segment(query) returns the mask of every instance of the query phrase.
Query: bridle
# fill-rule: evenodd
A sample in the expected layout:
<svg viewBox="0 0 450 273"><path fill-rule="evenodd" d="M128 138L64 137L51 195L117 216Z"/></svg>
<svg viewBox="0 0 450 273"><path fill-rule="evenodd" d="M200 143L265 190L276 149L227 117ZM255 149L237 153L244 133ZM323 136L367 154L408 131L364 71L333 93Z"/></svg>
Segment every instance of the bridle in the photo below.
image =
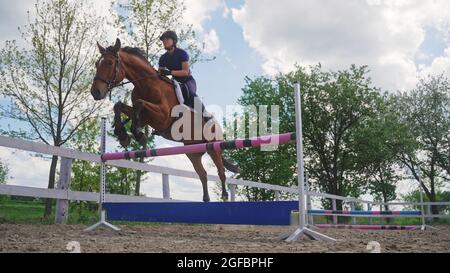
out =
<svg viewBox="0 0 450 273"><path fill-rule="evenodd" d="M102 54L100 58L96 63L96 64L97 69L100 61L100 60L106 56L110 56L114 57L116 61L115 63L114 72L115 70L114 75L112 79L111 80L107 80L97 75L94 77L94 81L98 80L107 84L107 92L109 92L111 98L111 90L117 87L121 87L125 85L137 82L146 79L160 76L159 73L147 76L133 80L122 82L116 84L117 76L120 71L121 67L123 67L122 62L118 53L115 54L111 52L107 52ZM125 70L124 73L126 73Z"/></svg>
<svg viewBox="0 0 450 273"><path fill-rule="evenodd" d="M118 73L120 72L121 62L120 58L118 54L117 55L107 52L108 53L103 53L100 58L96 63L96 67L98 68L98 66L101 60L107 56L113 56L116 60L114 70L115 71L114 74L113 78L111 80L107 80L97 75L94 77L94 81L97 80L98 80L107 84L107 90L108 92L120 85L115 83L116 82Z"/></svg>

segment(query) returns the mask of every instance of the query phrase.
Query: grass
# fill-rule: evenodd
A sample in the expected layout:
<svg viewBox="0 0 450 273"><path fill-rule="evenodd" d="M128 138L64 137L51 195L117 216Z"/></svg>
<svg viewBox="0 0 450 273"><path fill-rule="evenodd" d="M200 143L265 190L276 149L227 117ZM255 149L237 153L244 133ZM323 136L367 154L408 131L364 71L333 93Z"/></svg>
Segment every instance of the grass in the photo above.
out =
<svg viewBox="0 0 450 273"><path fill-rule="evenodd" d="M53 213L47 220L43 219L45 205L44 200L38 199L34 200L27 198L20 199L5 197L0 197L0 223L21 224L53 224L55 216L54 215L55 205L53 205ZM90 225L95 223L99 220L97 204L94 204L82 202L74 202L70 204L68 224ZM160 225L165 223L133 222L114 221L113 223L117 225L127 225L131 226L144 225Z"/></svg>
<svg viewBox="0 0 450 273"><path fill-rule="evenodd" d="M42 219L44 208L44 203L41 201L32 201L12 200L8 198L3 198L0 201L0 221L10 223L33 223L31 224L40 223L44 223L44 220Z"/></svg>
<svg viewBox="0 0 450 273"><path fill-rule="evenodd" d="M53 212L48 219L44 219L43 217L45 206L44 200L40 199L33 200L31 199L15 199L2 197L0 200L0 223L27 224L53 224L54 220L54 215L55 205L53 205ZM68 224L86 224L97 221L98 218L97 211L86 207L86 204L76 203L71 203L69 210L69 215Z"/></svg>
<svg viewBox="0 0 450 273"><path fill-rule="evenodd" d="M40 199L20 198L0 197L0 223L27 224L53 224L54 220L54 213L47 219L43 219L43 215L45 206L44 200ZM93 203L79 202L71 202L69 210L69 215L68 224L73 224L90 225L98 221L99 217L98 218L97 204ZM385 219L382 223L380 218L372 218L372 224L397 225L421 225L421 218L397 218ZM127 225L131 226L144 225L160 225L163 223L135 222L114 221L113 223L117 225ZM332 218L329 216L314 216L314 223L319 224L332 223ZM430 225L437 224L450 224L450 219L446 218L442 218L431 222L427 221ZM338 217L339 224L351 224L351 217ZM356 217L356 224L370 224L367 218ZM55 205L53 205L53 212L55 209Z"/></svg>

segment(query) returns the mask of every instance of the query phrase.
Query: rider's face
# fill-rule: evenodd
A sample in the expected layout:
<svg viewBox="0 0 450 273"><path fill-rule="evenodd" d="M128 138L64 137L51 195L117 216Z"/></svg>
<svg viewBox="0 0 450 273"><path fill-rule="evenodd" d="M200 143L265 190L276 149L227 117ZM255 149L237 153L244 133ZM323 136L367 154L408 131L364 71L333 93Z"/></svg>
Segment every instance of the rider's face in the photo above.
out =
<svg viewBox="0 0 450 273"><path fill-rule="evenodd" d="M168 50L172 49L174 43L172 39L170 38L164 38L163 41L162 40L165 49Z"/></svg>

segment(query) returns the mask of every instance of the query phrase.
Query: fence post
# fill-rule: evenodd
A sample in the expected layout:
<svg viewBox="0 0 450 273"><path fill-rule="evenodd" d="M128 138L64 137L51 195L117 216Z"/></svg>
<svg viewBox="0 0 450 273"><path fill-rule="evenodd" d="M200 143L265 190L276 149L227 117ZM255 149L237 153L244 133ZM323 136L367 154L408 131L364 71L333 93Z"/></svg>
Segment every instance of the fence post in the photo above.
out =
<svg viewBox="0 0 450 273"><path fill-rule="evenodd" d="M229 184L230 194L230 200L231 202L235 202L236 198L236 185L234 184Z"/></svg>
<svg viewBox="0 0 450 273"><path fill-rule="evenodd" d="M380 219L380 225L384 225L385 224L385 220L382 216ZM380 203L380 214L382 214L383 210L383 205L384 204Z"/></svg>
<svg viewBox="0 0 450 273"><path fill-rule="evenodd" d="M62 157L60 165L60 174L59 181L57 187L58 190L65 190L67 194L70 187L71 178L72 164L72 159ZM69 199L56 199L55 224L66 224L68 219L69 209Z"/></svg>
<svg viewBox="0 0 450 273"><path fill-rule="evenodd" d="M163 199L171 199L170 195L170 191L169 176L168 174L162 174L162 185L163 195Z"/></svg>
<svg viewBox="0 0 450 273"><path fill-rule="evenodd" d="M351 202L350 205L350 207L351 211L355 211L355 202ZM351 220L352 220L352 224L356 224L356 217L352 217Z"/></svg>
<svg viewBox="0 0 450 273"><path fill-rule="evenodd" d="M332 210L334 211L338 210L337 209L336 199L332 199ZM338 218L337 216L333 216L333 224L337 225L338 223Z"/></svg>
<svg viewBox="0 0 450 273"><path fill-rule="evenodd" d="M280 192L279 191L275 191L275 199L276 201L280 201L281 197L280 196Z"/></svg>

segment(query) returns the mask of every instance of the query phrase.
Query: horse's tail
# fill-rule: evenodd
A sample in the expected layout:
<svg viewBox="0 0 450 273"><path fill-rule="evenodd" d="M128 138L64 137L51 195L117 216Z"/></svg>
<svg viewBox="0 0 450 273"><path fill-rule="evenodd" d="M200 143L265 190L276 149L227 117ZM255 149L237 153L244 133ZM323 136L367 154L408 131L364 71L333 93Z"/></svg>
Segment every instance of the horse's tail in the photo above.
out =
<svg viewBox="0 0 450 273"><path fill-rule="evenodd" d="M229 171L235 173L239 173L240 171L239 167L235 164L234 164L230 161L222 156L222 160L225 168Z"/></svg>

